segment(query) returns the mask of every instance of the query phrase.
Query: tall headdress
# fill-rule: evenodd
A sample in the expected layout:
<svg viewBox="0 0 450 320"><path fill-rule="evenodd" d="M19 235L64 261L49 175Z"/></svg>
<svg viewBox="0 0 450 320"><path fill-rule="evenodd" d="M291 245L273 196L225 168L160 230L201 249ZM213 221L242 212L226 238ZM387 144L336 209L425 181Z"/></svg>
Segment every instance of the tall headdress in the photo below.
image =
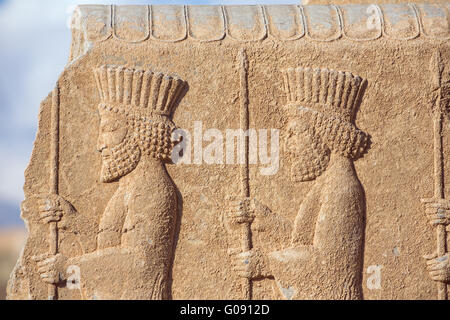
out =
<svg viewBox="0 0 450 320"><path fill-rule="evenodd" d="M370 139L368 135L355 127L355 120L358 104L362 97L364 80L360 77L347 72L316 68L315 69L298 67L283 70L285 92L287 96L287 107L296 109L303 116L307 117L312 124L313 129L331 149L353 159L360 157L367 149L370 143Z"/></svg>
<svg viewBox="0 0 450 320"><path fill-rule="evenodd" d="M104 65L94 69L95 78L100 97L99 108L118 113L124 114L128 120L129 124L133 126L139 134L138 142L143 150L158 158L165 159L170 158L171 152L175 143L171 139L171 134L176 128L172 120L173 112L179 99L186 87L186 82L177 77L154 71L127 68L120 66Z"/></svg>
<svg viewBox="0 0 450 320"><path fill-rule="evenodd" d="M96 81L102 103L112 107L120 107L126 113L134 113L144 117L151 118L154 116L163 116L171 118L176 103L186 84L183 80L175 76L171 76L157 72L126 68L119 66L110 66L104 65L94 70Z"/></svg>

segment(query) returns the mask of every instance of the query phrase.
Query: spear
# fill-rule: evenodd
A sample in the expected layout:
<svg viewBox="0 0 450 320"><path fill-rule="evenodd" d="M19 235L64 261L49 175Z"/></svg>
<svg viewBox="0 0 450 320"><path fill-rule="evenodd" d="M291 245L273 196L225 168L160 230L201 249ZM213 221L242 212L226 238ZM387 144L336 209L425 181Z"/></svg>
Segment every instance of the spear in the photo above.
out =
<svg viewBox="0 0 450 320"><path fill-rule="evenodd" d="M432 80L434 97L433 116L434 142L434 199L445 199L444 189L443 158L442 135L442 123L445 110L444 106L445 100L443 96L442 80L442 76L444 68L441 57L440 52L436 51L433 55L430 64L430 69L432 73ZM436 229L437 241L437 253L438 257L445 255L447 251L446 245L447 237L445 225L437 225ZM437 282L438 300L447 300L447 285L443 282Z"/></svg>
<svg viewBox="0 0 450 320"><path fill-rule="evenodd" d="M250 198L249 177L249 139L248 135L245 135L249 128L249 112L248 107L249 107L248 84L248 67L249 67L247 55L245 50L243 47L238 54L238 58L240 65L240 127L244 132L244 162L241 166L241 196L244 198ZM244 252L251 250L252 246L251 231L251 224L248 222L243 224L241 240L242 238L242 248ZM250 278L244 278L242 286L245 299L248 300L252 300L252 282Z"/></svg>
<svg viewBox="0 0 450 320"><path fill-rule="evenodd" d="M59 89L59 84L57 83L52 93L51 125L51 145L50 156L51 160L50 181L50 194L58 195L59 191L59 128L60 112ZM49 253L55 256L58 252L58 231L57 222L51 222L49 225L49 236L48 240L49 246ZM56 284L48 284L48 300L57 300L57 288Z"/></svg>

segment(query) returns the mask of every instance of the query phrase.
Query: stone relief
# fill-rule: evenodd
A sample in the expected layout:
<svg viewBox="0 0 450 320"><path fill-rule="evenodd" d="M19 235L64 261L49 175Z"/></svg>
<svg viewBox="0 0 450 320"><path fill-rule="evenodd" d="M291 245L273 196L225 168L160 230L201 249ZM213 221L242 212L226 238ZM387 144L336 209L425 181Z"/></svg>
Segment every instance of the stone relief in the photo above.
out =
<svg viewBox="0 0 450 320"><path fill-rule="evenodd" d="M102 159L100 178L103 183L119 181L119 187L110 200L100 220L96 238L96 249L81 256L67 257L57 253L53 248L52 252L34 257L43 281L54 286L62 285L67 280L66 271L69 266L77 266L83 276L82 289L82 297L86 299L166 299L170 298L170 272L173 256L174 235L177 211L177 188L165 168L165 162L170 159L173 146L175 142L171 140L171 134L176 128L171 119L176 104L187 84L179 78L156 72L113 66L102 66L94 70L95 78L101 100L98 106L100 117L100 128L97 147ZM54 226L62 219L73 219L66 228L75 233L79 232L76 227L80 222L75 208L56 193L40 198L40 214L43 223L48 223ZM97 272L98 268L104 270L100 278ZM53 294L48 297L53 299L57 297ZM84 228L88 221L82 221Z"/></svg>
<svg viewBox="0 0 450 320"><path fill-rule="evenodd" d="M29 231L27 243L9 282L9 299L440 299L448 299L449 268L448 239L450 204L445 195L448 167L448 127L450 75L448 68L448 3L437 4L272 6L79 6L73 17L70 61L51 95L41 105L38 132L25 183L25 197L21 213ZM269 175L260 174L261 150L252 150L253 142L261 143L261 136L251 137L251 130L279 131L281 139L277 170ZM232 143L232 157L243 151L242 163L223 161L223 145L196 128L198 122L212 133L239 128L244 134L241 145ZM193 146L194 162L176 163L173 151L189 139L172 135L180 128L189 130L194 123ZM204 159L210 150L221 150L221 157L209 162ZM431 56L431 73L423 72ZM417 198L434 192L433 196L417 202Z"/></svg>
<svg viewBox="0 0 450 320"><path fill-rule="evenodd" d="M450 105L450 81L445 79L443 72L445 67L439 51L435 51L430 62L430 69L432 76L432 111L434 135L434 197L421 199L425 207L425 212L429 221L432 226L436 227L437 245L436 252L425 256L427 260L427 268L432 280L437 281L438 295L439 300L448 300L448 290L447 285L450 281L450 267L449 256L447 246L447 233L446 226L450 225L450 201L445 199L444 186L444 178L442 132L443 120L444 116L449 115Z"/></svg>
<svg viewBox="0 0 450 320"><path fill-rule="evenodd" d="M293 182L316 180L303 202L293 223L275 214L258 200L250 198L234 203L228 216L229 230L237 229L231 224L252 223L256 240L254 249L243 252L239 249L230 249L234 269L242 277L250 279L273 277L286 299L362 299L362 276L365 216L366 207L364 190L358 178L353 163L369 149L370 137L355 126L355 119L365 84L361 78L350 73L325 69L298 68L288 69L283 72L288 111L291 117L285 129L284 148L285 155L292 159L291 177ZM280 243L280 235L291 234L291 243Z"/></svg>

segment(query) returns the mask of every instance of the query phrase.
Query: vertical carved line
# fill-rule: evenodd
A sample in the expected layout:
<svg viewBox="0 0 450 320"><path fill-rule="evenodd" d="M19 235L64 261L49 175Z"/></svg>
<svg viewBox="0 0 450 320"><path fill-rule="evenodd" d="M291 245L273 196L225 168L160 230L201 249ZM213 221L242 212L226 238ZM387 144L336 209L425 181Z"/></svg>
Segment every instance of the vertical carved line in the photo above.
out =
<svg viewBox="0 0 450 320"><path fill-rule="evenodd" d="M140 106L147 109L148 102L150 94L151 86L152 73L149 71L145 71L144 75L143 76L142 87L142 91L140 103Z"/></svg>
<svg viewBox="0 0 450 320"><path fill-rule="evenodd" d="M149 102L149 107L152 111L156 110L160 89L161 83L163 79L163 74L159 73L153 75L152 80L150 95Z"/></svg>
<svg viewBox="0 0 450 320"><path fill-rule="evenodd" d="M321 76L321 70L319 69L314 69L313 72L313 80L312 78L313 83L312 100L312 101L316 103L319 102L320 93L321 85L321 79L320 74Z"/></svg>
<svg viewBox="0 0 450 320"><path fill-rule="evenodd" d="M303 101L305 96L304 93L304 79L303 70L298 68L295 71L296 77L296 81L297 87L295 91L292 87L291 90L296 92L296 100L291 100L292 102L297 101ZM289 92L288 90L287 93Z"/></svg>
<svg viewBox="0 0 450 320"><path fill-rule="evenodd" d="M330 72L329 91L327 102L328 103L332 105L333 105L335 99L337 83L338 79L338 74L335 70L331 70Z"/></svg>
<svg viewBox="0 0 450 320"><path fill-rule="evenodd" d="M158 103L158 112L165 112L168 108L167 103L172 84L172 80L168 77L163 77L163 78L159 96Z"/></svg>
<svg viewBox="0 0 450 320"><path fill-rule="evenodd" d="M173 78L175 79L172 79L172 84L168 97L168 102L166 105L166 111L171 114L172 107L176 104L180 94L184 88L183 81L180 79Z"/></svg>
<svg viewBox="0 0 450 320"><path fill-rule="evenodd" d="M100 100L104 100L100 78L100 76L98 72L98 70L94 69L94 75L97 86L98 91L100 99Z"/></svg>
<svg viewBox="0 0 450 320"><path fill-rule="evenodd" d="M123 102L124 92L124 68L120 67L119 68L116 72L116 100L118 103L122 103Z"/></svg>
<svg viewBox="0 0 450 320"><path fill-rule="evenodd" d="M135 106L139 106L141 97L143 78L144 71L142 70L136 70L133 75L133 82L132 95L132 99L131 103Z"/></svg>
<svg viewBox="0 0 450 320"><path fill-rule="evenodd" d="M348 99L349 96L353 86L354 86L354 77L349 72L345 72L345 77L343 85L343 90L341 98L341 104L342 108L345 108L346 114L350 114L352 110L350 105L347 105Z"/></svg>
<svg viewBox="0 0 450 320"><path fill-rule="evenodd" d="M295 88L291 88L291 84L294 83L295 83L295 79L296 75L295 70L291 68L290 68L286 70L286 74L288 81L288 89L290 93L290 101L296 101L296 90L293 89Z"/></svg>
<svg viewBox="0 0 450 320"><path fill-rule="evenodd" d="M442 115L440 110L436 110L435 115L433 120L434 126L434 177L435 175L434 184L434 197L437 199L444 199L443 175L442 132ZM436 230L437 252L438 256L440 257L446 254L447 250L446 245L447 237L445 225L438 225ZM447 284L442 282L437 282L438 292L438 300L447 300L448 293L447 290ZM438 105L440 100L438 97Z"/></svg>
<svg viewBox="0 0 450 320"><path fill-rule="evenodd" d="M358 102L358 95L360 90L363 86L364 85L359 77L354 78L354 82L351 88L351 92L349 93L349 97L348 99L353 102L350 107L350 110L353 110L353 113L351 113L351 120L354 120L356 116L356 110L355 106Z"/></svg>
<svg viewBox="0 0 450 320"><path fill-rule="evenodd" d="M335 105L337 108L341 109L342 107L342 103L341 105L342 100L342 96L344 88L345 80L345 75L343 72L339 72L338 74L337 81L337 85L333 103L331 104Z"/></svg>
<svg viewBox="0 0 450 320"><path fill-rule="evenodd" d="M50 157L51 161L50 180L50 194L59 194L59 132L60 110L59 83L57 83L55 88L52 93L51 123L51 132ZM56 255L58 251L58 230L56 221L49 224L49 236L48 240L49 246L49 254ZM57 287L53 284L48 284L48 300L57 300Z"/></svg>
<svg viewBox="0 0 450 320"><path fill-rule="evenodd" d="M321 87L319 95L319 103L324 104L326 104L326 102L328 91L329 72L328 69L325 69L321 71Z"/></svg>
<svg viewBox="0 0 450 320"><path fill-rule="evenodd" d="M440 199L444 198L443 181L443 165L442 142L442 116L440 111L436 111L433 121L434 125L434 173L435 177L434 186L434 194L435 198Z"/></svg>
<svg viewBox="0 0 450 320"><path fill-rule="evenodd" d="M244 48L242 48L238 55L240 74L240 127L245 133L249 128L249 104L248 81L248 76L249 64L246 52ZM244 199L250 197L249 178L249 135L244 135L244 163L241 167L241 194ZM248 251L252 248L251 229L250 222L243 225L242 248L244 251ZM252 280L244 278L242 287L243 289L244 298L248 300L252 299Z"/></svg>
<svg viewBox="0 0 450 320"><path fill-rule="evenodd" d="M52 99L51 122L51 149L50 153L51 157L50 186L50 194L58 194L59 190L59 179L58 175L59 159L59 100L59 84L57 84L52 93Z"/></svg>
<svg viewBox="0 0 450 320"><path fill-rule="evenodd" d="M442 85L441 81L442 79L443 65L439 51L436 51L433 55L431 62L430 68L432 72L433 86L437 91L437 98L435 102L433 122L434 136L434 199L445 199L444 189L443 160L442 132L443 110L441 105L442 91ZM436 228L437 253L439 257L445 255L447 251L447 234L445 225L438 225ZM438 300L447 300L448 297L447 284L442 282L437 282L438 296Z"/></svg>
<svg viewBox="0 0 450 320"><path fill-rule="evenodd" d="M99 78L101 82L103 97L105 100L109 100L110 99L109 95L108 84L107 72L107 68L106 66L102 66L99 70Z"/></svg>
<svg viewBox="0 0 450 320"><path fill-rule="evenodd" d="M309 71L311 69L309 68L305 68L303 71L304 76L304 80L303 84L304 84L303 96L304 100L308 101L310 99L312 91L312 78Z"/></svg>
<svg viewBox="0 0 450 320"><path fill-rule="evenodd" d="M286 95L287 103L291 102L290 101L289 96L289 83L287 75L286 70L281 70L282 74L282 76L283 84L282 82L284 92Z"/></svg>
<svg viewBox="0 0 450 320"><path fill-rule="evenodd" d="M125 69L124 72L124 90L123 103L130 106L132 98L133 80L133 71L129 69Z"/></svg>
<svg viewBox="0 0 450 320"><path fill-rule="evenodd" d="M249 116L248 107L249 103L248 88L248 62L247 55L245 49L241 49L239 53L240 67L240 126L244 131L248 130L249 126ZM248 157L248 137L245 137L245 144L244 148L245 152L245 162L241 169L242 193L243 197L250 197L249 186Z"/></svg>
<svg viewBox="0 0 450 320"><path fill-rule="evenodd" d="M269 34L269 26L268 18L266 12L266 11L263 5L258 5L261 11L261 14L264 26L264 34L261 40L267 38Z"/></svg>
<svg viewBox="0 0 450 320"><path fill-rule="evenodd" d="M115 77L114 70L111 69L113 68L107 68L108 89L108 93L111 101L113 101L116 99L115 94L116 85L115 82L116 78Z"/></svg>

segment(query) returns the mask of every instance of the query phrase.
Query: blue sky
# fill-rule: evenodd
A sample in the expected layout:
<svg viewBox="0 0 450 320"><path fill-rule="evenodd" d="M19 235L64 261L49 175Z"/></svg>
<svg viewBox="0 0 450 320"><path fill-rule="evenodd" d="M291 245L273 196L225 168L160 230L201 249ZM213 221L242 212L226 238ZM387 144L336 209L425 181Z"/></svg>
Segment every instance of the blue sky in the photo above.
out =
<svg viewBox="0 0 450 320"><path fill-rule="evenodd" d="M107 4L265 4L294 4L300 2L291 0L256 0L206 1L196 0L112 1L68 0L0 0L0 185L0 227L22 223L19 217L19 207L23 197L24 172L30 156L37 127L37 117L40 101L48 95L68 59L70 43L70 32L67 26L73 7L78 4L100 3Z"/></svg>

